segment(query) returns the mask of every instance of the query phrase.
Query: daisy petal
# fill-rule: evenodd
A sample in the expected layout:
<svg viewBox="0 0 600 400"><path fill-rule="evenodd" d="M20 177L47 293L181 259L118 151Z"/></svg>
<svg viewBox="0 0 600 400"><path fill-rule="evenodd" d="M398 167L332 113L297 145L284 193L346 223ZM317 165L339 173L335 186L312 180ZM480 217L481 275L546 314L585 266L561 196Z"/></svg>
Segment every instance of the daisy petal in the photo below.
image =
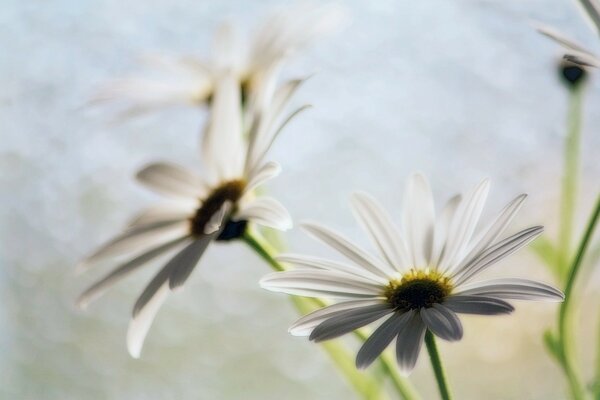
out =
<svg viewBox="0 0 600 400"><path fill-rule="evenodd" d="M445 251L449 228L458 207L462 199L462 195L455 195L447 202L440 215L435 225L433 245L432 246L431 259L429 265L433 265L436 266L440 264Z"/></svg>
<svg viewBox="0 0 600 400"><path fill-rule="evenodd" d="M345 274L322 270L295 270L293 271L277 272L268 274L261 279L260 283L261 287L273 291L306 296L313 297L325 296L330 297L346 297L371 298L380 296L382 290L381 286L360 278Z"/></svg>
<svg viewBox="0 0 600 400"><path fill-rule="evenodd" d="M462 325L456 314L451 309L439 304L435 304L430 308L422 308L420 311L421 318L429 330L437 336L445 340L452 341L456 341L461 339L463 335L463 330Z"/></svg>
<svg viewBox="0 0 600 400"><path fill-rule="evenodd" d="M392 312L389 305L385 304L377 304L346 311L326 320L317 326L312 332L308 339L317 342L333 339L353 331L378 320L388 314Z"/></svg>
<svg viewBox="0 0 600 400"><path fill-rule="evenodd" d="M186 281L210 243L217 235L213 234L200 237L196 239L173 258L166 267L170 269L169 280L169 288L172 290L176 289L182 286Z"/></svg>
<svg viewBox="0 0 600 400"><path fill-rule="evenodd" d="M596 33L600 33L600 3L596 0L580 0L576 2L583 8L586 15L595 29Z"/></svg>
<svg viewBox="0 0 600 400"><path fill-rule="evenodd" d="M133 358L139 358L144 341L150 327L159 309L166 299L170 291L167 283L163 281L163 284L156 289L145 305L146 306L136 314L130 322L127 334L127 347L130 354Z"/></svg>
<svg viewBox="0 0 600 400"><path fill-rule="evenodd" d="M537 31L547 37L553 40L561 45L567 49L593 56L594 55L577 43L569 39L561 33L553 28L542 23L536 22L534 24Z"/></svg>
<svg viewBox="0 0 600 400"><path fill-rule="evenodd" d="M235 214L234 219L237 220L246 220L265 226L284 231L290 229L293 225L292 219L287 210L280 202L271 197L262 196L240 206L240 210Z"/></svg>
<svg viewBox="0 0 600 400"><path fill-rule="evenodd" d="M470 241L478 222L488 194L490 185L489 180L485 179L475 187L460 205L451 224L448 234L448 240L445 254L439 267L443 271L449 270L464 257L464 252Z"/></svg>
<svg viewBox="0 0 600 400"><path fill-rule="evenodd" d="M385 279L389 278L390 274L393 276L396 274L387 264L370 255L348 240L335 232L316 223L306 223L301 226L313 236L327 244L358 265L372 273Z"/></svg>
<svg viewBox="0 0 600 400"><path fill-rule="evenodd" d="M372 241L378 248L382 256L386 259L388 263L399 271L406 270L410 265L405 246L397 229L391 222L391 218L379 203L372 197L365 193L355 193L351 198L351 204L355 217L369 235Z"/></svg>
<svg viewBox="0 0 600 400"><path fill-rule="evenodd" d="M196 200L187 204L160 204L147 208L131 218L127 225L130 228L135 228L152 223L161 222L172 220L183 220L193 215L194 211L198 206L198 201Z"/></svg>
<svg viewBox="0 0 600 400"><path fill-rule="evenodd" d="M539 226L526 229L499 242L495 245L485 250L477 257L469 261L460 269L455 272L452 276L455 280L455 285L458 286L467 281L477 274L502 259L508 256L529 243L543 232L543 227Z"/></svg>
<svg viewBox="0 0 600 400"><path fill-rule="evenodd" d="M508 314L514 311L514 307L508 303L502 300L496 298L477 295L453 295L444 301L444 306L457 313L484 315L489 315Z"/></svg>
<svg viewBox="0 0 600 400"><path fill-rule="evenodd" d="M414 174L408 181L403 204L403 220L404 234L407 245L412 257L412 266L425 266L430 258L435 214L432 193L427 179L422 174Z"/></svg>
<svg viewBox="0 0 600 400"><path fill-rule="evenodd" d="M268 181L279 175L281 171L281 167L280 164L271 161L264 164L256 171L250 173L250 180L249 180L245 190L248 192L250 192L263 184Z"/></svg>
<svg viewBox="0 0 600 400"><path fill-rule="evenodd" d="M101 247L89 256L78 265L77 271L81 272L97 262L113 256L119 256L129 252L138 250L142 248L147 248L172 239L186 235L189 229L189 225L188 221L174 220L168 220L148 224L129 229L122 234L113 239Z"/></svg>
<svg viewBox="0 0 600 400"><path fill-rule="evenodd" d="M409 375L416 365L426 330L426 328L418 313L413 310L411 310L406 313L410 315L410 319L398 335L396 341L396 357L399 368L402 374Z"/></svg>
<svg viewBox="0 0 600 400"><path fill-rule="evenodd" d="M295 336L308 336L317 325L326 320L348 310L377 304L381 304L381 300L376 299L374 300L353 300L337 303L317 310L299 319L292 325L290 327L288 331Z"/></svg>
<svg viewBox="0 0 600 400"><path fill-rule="evenodd" d="M356 360L356 367L359 369L364 369L371 365L375 359L379 356L410 320L412 316L410 313L398 313L396 312L372 333L372 335L367 339L358 352Z"/></svg>
<svg viewBox="0 0 600 400"><path fill-rule="evenodd" d="M502 299L527 300L564 301L564 294L559 290L549 285L534 281L525 279L511 278L495 279L474 283L461 287L457 295L480 295Z"/></svg>
<svg viewBox="0 0 600 400"><path fill-rule="evenodd" d="M89 303L102 295L109 288L132 273L140 267L144 265L159 256L183 243L189 237L178 238L165 244L153 248L132 259L116 268L102 279L95 283L82 293L78 299L77 304L80 308L85 308Z"/></svg>
<svg viewBox="0 0 600 400"><path fill-rule="evenodd" d="M189 199L190 198L194 199L204 195L208 192L205 182L199 177L190 171L173 163L161 162L149 164L140 170L136 176L137 180L148 188L161 194Z"/></svg>
<svg viewBox="0 0 600 400"><path fill-rule="evenodd" d="M302 267L322 269L332 271L336 271L346 273L361 278L362 280L366 279L378 284L387 285L389 281L371 273L368 271L356 266L335 261L310 256L291 254L283 254L276 257L277 261L291 264Z"/></svg>

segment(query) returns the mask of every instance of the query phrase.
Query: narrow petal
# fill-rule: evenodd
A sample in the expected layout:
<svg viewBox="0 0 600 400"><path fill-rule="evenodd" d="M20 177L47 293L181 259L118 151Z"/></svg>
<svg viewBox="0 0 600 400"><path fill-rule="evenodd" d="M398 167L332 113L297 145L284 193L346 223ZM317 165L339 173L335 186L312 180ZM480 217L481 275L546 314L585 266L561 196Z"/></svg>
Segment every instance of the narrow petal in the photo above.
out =
<svg viewBox="0 0 600 400"><path fill-rule="evenodd" d="M172 290L176 289L182 286L186 281L210 243L217 235L215 232L214 234L202 236L196 239L173 258L167 266L170 270L169 279L169 288Z"/></svg>
<svg viewBox="0 0 600 400"><path fill-rule="evenodd" d="M139 358L144 341L150 327L158 311L168 296L170 291L167 283L165 282L155 290L151 298L149 298L144 308L137 313L130 322L127 334L127 347L130 354L133 358Z"/></svg>
<svg viewBox="0 0 600 400"><path fill-rule="evenodd" d="M380 285L387 285L389 281L371 273L369 271L357 266L329 260L321 258L302 255L290 254L283 254L276 257L279 262L287 263L301 267L314 268L341 272L356 276L363 280L367 280Z"/></svg>
<svg viewBox="0 0 600 400"><path fill-rule="evenodd" d="M324 321L317 326L312 332L308 339L318 342L333 339L360 328L378 320L393 312L388 304L377 304L346 311Z"/></svg>
<svg viewBox="0 0 600 400"><path fill-rule="evenodd" d="M567 49L582 53L593 56L594 55L577 43L569 39L561 33L553 28L547 25L538 22L534 23L536 29L542 34L553 40L561 45Z"/></svg>
<svg viewBox="0 0 600 400"><path fill-rule="evenodd" d="M135 228L153 223L162 222L172 220L182 220L191 217L195 210L199 205L198 199L192 202L179 204L160 204L144 209L128 221L128 228Z"/></svg>
<svg viewBox="0 0 600 400"><path fill-rule="evenodd" d="M489 315L508 314L514 311L514 307L508 303L502 300L496 298L477 295L453 295L444 301L444 306L457 313L483 315Z"/></svg>
<svg viewBox="0 0 600 400"><path fill-rule="evenodd" d="M172 163L162 162L157 162L146 166L139 171L136 176L137 180L148 188L162 194L187 199L195 199L207 193L207 187L205 182L199 177L192 172L183 167Z"/></svg>
<svg viewBox="0 0 600 400"><path fill-rule="evenodd" d="M442 271L450 270L464 257L465 253L476 227L483 209L489 190L490 185L489 180L485 179L479 184L466 196L464 201L461 202L449 229L446 253L439 267Z"/></svg>
<svg viewBox="0 0 600 400"><path fill-rule="evenodd" d="M410 261L408 257L404 241L402 240L397 228L393 225L391 218L379 203L372 197L365 193L355 193L351 198L351 204L355 217L369 235L373 243L379 250L381 254L389 264L399 271L403 271L410 268Z"/></svg>
<svg viewBox="0 0 600 400"><path fill-rule="evenodd" d="M410 319L398 335L396 341L396 357L399 368L402 374L409 375L416 365L425 334L426 328L419 315L416 311L411 310L406 313L410 313Z"/></svg>
<svg viewBox="0 0 600 400"><path fill-rule="evenodd" d="M352 300L340 302L320 309L310 313L299 319L293 324L290 326L289 331L293 336L308 336L317 325L328 319L348 310L369 306L377 304L381 304L381 300L377 299L373 299L371 300Z"/></svg>
<svg viewBox="0 0 600 400"><path fill-rule="evenodd" d="M107 258L116 256L150 247L188 234L189 228L189 222L186 220L168 220L148 224L129 229L122 234L111 240L81 262L77 267L77 271L81 272L98 262Z"/></svg>
<svg viewBox="0 0 600 400"><path fill-rule="evenodd" d="M542 283L526 279L512 278L495 279L484 281L474 283L460 287L456 295L479 295L503 299L526 300L560 301L564 300L564 294L559 290L549 285Z"/></svg>
<svg viewBox="0 0 600 400"><path fill-rule="evenodd" d="M463 330L462 325L456 314L451 309L439 304L434 304L433 307L427 308L422 308L420 311L421 318L430 331L442 339L450 341L456 341L461 339L463 335Z"/></svg>
<svg viewBox="0 0 600 400"><path fill-rule="evenodd" d="M500 213L486 229L484 229L479 239L475 240L475 244L471 250L464 259L469 260L478 255L485 249L491 246L504 231L523 204L527 196L528 195L522 194L509 203Z"/></svg>
<svg viewBox="0 0 600 400"><path fill-rule="evenodd" d="M116 268L103 278L95 283L82 293L78 299L77 304L80 308L85 308L89 303L102 295L105 291L118 282L128 276L143 265L173 249L180 245L188 239L187 235L186 237L178 238L147 251L132 259Z"/></svg>
<svg viewBox="0 0 600 400"><path fill-rule="evenodd" d="M342 236L333 231L318 224L312 223L306 223L301 226L309 233L333 248L361 267L376 275L387 279L391 276L398 274L390 268L387 264L381 261L362 250L357 246Z"/></svg>
<svg viewBox="0 0 600 400"><path fill-rule="evenodd" d="M448 239L448 233L455 214L459 205L462 200L462 195L455 195L447 202L440 214L435 225L433 245L429 265L438 266L441 262L443 256L446 249L446 243Z"/></svg>
<svg viewBox="0 0 600 400"><path fill-rule="evenodd" d="M400 313L396 312L374 331L371 336L367 339L358 352L356 360L356 367L359 369L364 369L373 363L373 362L385 349L406 325L411 319L412 315L409 313Z"/></svg>
<svg viewBox="0 0 600 400"><path fill-rule="evenodd" d="M234 220L246 220L254 222L258 224L284 231L290 229L293 225L292 219L287 210L279 201L271 197L261 196L245 204L240 205L240 209L234 216Z"/></svg>
<svg viewBox="0 0 600 400"><path fill-rule="evenodd" d="M583 9L584 13L588 18L594 28L595 33L600 33L600 3L596 0L579 0L575 2L580 5Z"/></svg>
<svg viewBox="0 0 600 400"><path fill-rule="evenodd" d="M279 175L281 171L281 167L280 164L271 161L264 164L256 171L251 173L251 176L246 187L246 191L250 192L263 184L268 181Z"/></svg>
<svg viewBox="0 0 600 400"><path fill-rule="evenodd" d="M526 229L499 242L495 245L485 250L477 257L466 263L465 266L455 272L452 276L455 280L455 286L459 286L470 279L474 276L495 263L513 253L529 243L543 232L543 227L539 226Z"/></svg>
<svg viewBox="0 0 600 400"><path fill-rule="evenodd" d="M410 178L407 184L403 206L403 224L405 239L412 257L412 266L417 267L426 266L431 254L431 250L435 213L432 193L427 179L422 174L414 174Z"/></svg>
<svg viewBox="0 0 600 400"><path fill-rule="evenodd" d="M382 287L360 278L350 275L337 272L321 270L307 270L299 270L270 273L263 277L260 282L261 287L273 291L305 296L312 297L326 296L331 297L343 297L372 298L380 296L382 291Z"/></svg>

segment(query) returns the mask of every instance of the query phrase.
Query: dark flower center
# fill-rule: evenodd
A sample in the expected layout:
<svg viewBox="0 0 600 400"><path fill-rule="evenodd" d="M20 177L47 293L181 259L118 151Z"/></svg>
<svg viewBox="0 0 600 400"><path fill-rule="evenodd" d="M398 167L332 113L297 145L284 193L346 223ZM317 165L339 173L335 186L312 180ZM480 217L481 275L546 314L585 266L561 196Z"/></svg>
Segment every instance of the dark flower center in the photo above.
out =
<svg viewBox="0 0 600 400"><path fill-rule="evenodd" d="M586 76L586 71L585 66L573 61L567 59L563 59L560 66L560 70L562 77L568 86L574 87L585 80Z"/></svg>
<svg viewBox="0 0 600 400"><path fill-rule="evenodd" d="M243 194L246 184L243 180L234 180L222 184L212 191L208 197L202 201L201 205L197 210L195 214L190 220L190 224L191 234L195 236L200 236L205 234L205 229L208 224L216 213L220 211L226 202L232 202L232 211L234 211L236 204ZM229 216L225 216L225 223L229 224ZM227 229L226 225L221 234L225 233Z"/></svg>
<svg viewBox="0 0 600 400"><path fill-rule="evenodd" d="M384 295L393 308L400 311L407 311L412 309L429 308L437 303L441 303L450 293L452 288L448 279L436 272L431 272L415 271L413 270L400 279L390 282L384 291Z"/></svg>

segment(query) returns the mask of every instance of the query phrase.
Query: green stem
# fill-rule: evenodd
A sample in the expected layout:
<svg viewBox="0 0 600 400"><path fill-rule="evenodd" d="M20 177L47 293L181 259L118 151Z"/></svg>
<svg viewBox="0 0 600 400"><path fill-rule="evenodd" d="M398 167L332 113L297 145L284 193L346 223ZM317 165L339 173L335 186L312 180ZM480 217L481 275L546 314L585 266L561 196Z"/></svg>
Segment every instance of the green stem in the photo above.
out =
<svg viewBox="0 0 600 400"><path fill-rule="evenodd" d="M388 374L397 393L405 400L416 400L420 398L408 380L399 374L394 362L390 357L382 355L381 361L384 371ZM285 269L274 257L275 251L265 240L247 230L243 237L244 242L255 251L276 271L284 271ZM325 347L332 358L351 382L355 388L359 389L355 381L357 372L353 362L350 370L346 361L342 360L339 352L332 352L327 349L328 343ZM294 297L294 304L298 310L304 313L326 306L322 300L314 298L298 298ZM353 333L362 341L365 341L368 336L363 330L357 330ZM361 376L365 376L364 372ZM363 384L360 388L364 388ZM363 395L367 391L363 391Z"/></svg>
<svg viewBox="0 0 600 400"><path fill-rule="evenodd" d="M573 297L572 292L584 257L598 220L600 213L600 196L599 196L583 237L581 241L573 263L569 271L564 292L565 296L565 300L561 305L559 312L558 327L558 341L563 368L567 377L572 396L575 400L579 400L585 398L584 391L582 385L574 366L574 342L571 329L572 324L570 323Z"/></svg>
<svg viewBox="0 0 600 400"><path fill-rule="evenodd" d="M567 127L567 136L565 141L564 154L564 173L562 180L560 218L556 267L559 276L564 279L568 269L571 255L575 205L577 197L578 178L580 147L582 120L583 96L585 89L585 84L579 84L570 88L569 105Z"/></svg>
<svg viewBox="0 0 600 400"><path fill-rule="evenodd" d="M438 386L440 394L442 400L451 400L452 396L451 396L449 388L443 367L441 361L435 340L434 336L428 329L425 335L425 341Z"/></svg>

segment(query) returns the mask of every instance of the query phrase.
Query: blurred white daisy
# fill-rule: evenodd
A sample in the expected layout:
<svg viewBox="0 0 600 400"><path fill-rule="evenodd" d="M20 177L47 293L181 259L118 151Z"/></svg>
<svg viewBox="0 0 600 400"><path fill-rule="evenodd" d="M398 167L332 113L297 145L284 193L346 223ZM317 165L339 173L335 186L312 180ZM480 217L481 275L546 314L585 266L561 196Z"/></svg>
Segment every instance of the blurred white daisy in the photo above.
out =
<svg viewBox="0 0 600 400"><path fill-rule="evenodd" d="M232 70L236 81L240 86L244 103L260 107L270 96L274 89L277 78L284 63L287 59L320 37L339 28L347 17L344 9L334 5L320 6L304 4L282 10L271 15L259 28L245 46L240 46L232 26L224 24L219 28L215 38L213 58L209 60L198 59L191 57L173 59L163 56L149 56L142 59L153 71L149 73L116 80L102 87L92 99L92 103L111 101L120 101L125 107L124 116L142 113L159 108L176 105L190 105L195 106L209 103L214 93L216 78L223 69Z"/></svg>
<svg viewBox="0 0 600 400"><path fill-rule="evenodd" d="M171 202L147 209L134 219L124 232L100 248L81 263L78 270L84 270L106 259L125 256L130 258L92 286L81 295L77 304L84 307L111 286L150 261L168 252L175 254L151 281L136 302L128 332L127 345L132 357L138 357L145 337L156 313L170 291L182 286L211 242L217 240L228 240L241 237L250 222L282 230L290 229L292 222L287 210L274 198L255 195L255 188L279 174L281 168L277 163L264 161L267 151L282 128L302 107L282 121L276 118L299 83L290 81L279 88L272 100L272 104L259 115L250 129L242 131L240 88L233 73L224 71L215 88L210 120L202 144L204 177L175 164L162 162L150 164L137 173L137 178L144 186L172 198Z"/></svg>
<svg viewBox="0 0 600 400"><path fill-rule="evenodd" d="M461 339L464 330L456 313L491 315L511 313L515 308L505 300L540 300L561 301L564 294L551 286L530 280L513 278L471 282L476 276L503 258L518 250L542 233L542 227L529 228L503 239L499 238L522 204L526 196L520 195L508 204L492 222L478 229L480 216L489 190L489 181L483 181L463 198L459 195L450 199L436 219L430 186L422 175L411 176L406 190L402 213L402 226L399 230L375 199L364 193L353 194L351 203L355 216L379 251L379 256L369 254L336 232L314 223L302 225L309 233L333 248L354 263L347 263L300 255L282 255L277 260L300 267L294 270L269 274L260 281L265 289L301 296L332 298L340 301L305 316L292 325L290 332L294 335L307 335L316 342L335 338L379 320L387 318L364 343L356 358L357 368L367 368L395 338L397 362L402 372L408 374L414 368L427 329L442 339L453 341Z"/></svg>

